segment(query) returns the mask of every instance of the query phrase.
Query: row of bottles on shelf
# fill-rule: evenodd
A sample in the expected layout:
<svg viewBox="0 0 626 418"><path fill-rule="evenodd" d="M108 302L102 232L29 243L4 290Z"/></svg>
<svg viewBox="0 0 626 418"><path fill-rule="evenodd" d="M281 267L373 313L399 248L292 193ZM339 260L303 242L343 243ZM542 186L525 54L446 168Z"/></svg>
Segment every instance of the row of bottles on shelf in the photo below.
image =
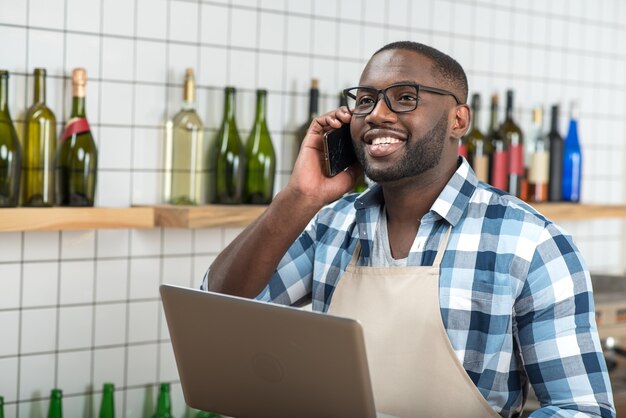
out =
<svg viewBox="0 0 626 418"><path fill-rule="evenodd" d="M267 91L263 89L256 89L256 113L251 131L244 148L238 130L235 116L236 88L228 85L225 89L224 114L218 133L210 145L205 143L203 122L195 110L195 86L193 69L187 68L183 91L183 107L170 121L166 122L164 201L171 204L194 205L207 203L230 204L248 203L253 204L267 204L272 200L274 189L274 180L276 169L276 156L266 120Z"/></svg>
<svg viewBox="0 0 626 418"><path fill-rule="evenodd" d="M174 418L171 411L171 403L170 383L161 383L157 400L156 410L151 418ZM99 418L115 418L115 403L114 399L115 387L113 383L103 383L102 397L99 410ZM47 418L63 418L63 395L61 389L55 388L51 390ZM193 418L220 418L220 415L210 412L198 411ZM0 395L0 418L4 418L4 398Z"/></svg>
<svg viewBox="0 0 626 418"><path fill-rule="evenodd" d="M524 134L513 114L513 90L508 90L506 96L506 112L504 121L500 123L498 117L499 100L497 95L491 96L490 121L488 131L484 131L479 127L481 102L479 93L473 93L471 101L472 116L470 128L459 144L459 153L467 158L479 180L490 184L529 202L567 201L576 202L580 201L582 166L582 159L578 131L578 109L576 103L572 104L568 131L564 141L558 129L559 105L551 106L551 121L549 131L544 128L544 116L542 107L535 107L532 112L532 132L524 140Z"/></svg>
<svg viewBox="0 0 626 418"><path fill-rule="evenodd" d="M65 206L93 206L96 186L97 162L97 149L86 117L85 96L87 79L85 68L75 68L72 73L72 84L73 98L71 115L64 128L60 143L57 142L55 115L46 104L46 70L38 67L34 71L34 98L32 106L26 112L23 145L19 140L8 107L8 87L9 71L0 70L0 207L15 207L21 202L22 206L43 207L56 205Z"/></svg>

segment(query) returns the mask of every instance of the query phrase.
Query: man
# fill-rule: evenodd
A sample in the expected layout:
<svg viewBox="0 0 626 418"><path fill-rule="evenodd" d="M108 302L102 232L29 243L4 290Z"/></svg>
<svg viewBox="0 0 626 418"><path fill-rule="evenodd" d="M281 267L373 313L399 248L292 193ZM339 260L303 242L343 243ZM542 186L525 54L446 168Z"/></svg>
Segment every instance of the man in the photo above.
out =
<svg viewBox="0 0 626 418"><path fill-rule="evenodd" d="M229 245L214 261L202 288L291 305L310 295L314 310L358 318L363 325L377 410L397 416L440 416L445 417L520 416L530 382L542 406L533 416L615 416L611 388L595 325L590 276L579 253L568 235L525 203L477 180L466 160L458 157L458 141L468 128L471 113L466 103L468 89L465 73L456 61L431 47L409 41L388 44L373 55L363 71L358 88L346 90L349 110L341 108L316 118L310 126L288 185L278 194L266 212ZM356 165L333 178L325 177L322 168L322 135L349 122L358 159L368 177L378 183L360 195L348 194L361 170Z"/></svg>

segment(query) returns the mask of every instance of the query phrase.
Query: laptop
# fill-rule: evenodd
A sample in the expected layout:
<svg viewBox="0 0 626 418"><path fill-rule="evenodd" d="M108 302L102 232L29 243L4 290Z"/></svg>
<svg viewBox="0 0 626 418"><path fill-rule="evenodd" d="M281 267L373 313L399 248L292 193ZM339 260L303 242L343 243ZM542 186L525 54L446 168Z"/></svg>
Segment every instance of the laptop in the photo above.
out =
<svg viewBox="0 0 626 418"><path fill-rule="evenodd" d="M170 285L160 285L160 292L185 400L188 405L194 408L237 418L256 417L290 418L301 417L376 417L362 328L358 321L254 300Z"/></svg>

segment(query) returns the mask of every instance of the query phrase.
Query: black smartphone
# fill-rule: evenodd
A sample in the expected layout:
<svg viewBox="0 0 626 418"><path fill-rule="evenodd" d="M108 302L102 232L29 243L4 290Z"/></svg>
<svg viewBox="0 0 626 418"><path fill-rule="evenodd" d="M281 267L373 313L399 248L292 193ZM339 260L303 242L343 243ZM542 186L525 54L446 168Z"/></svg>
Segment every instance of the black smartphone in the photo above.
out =
<svg viewBox="0 0 626 418"><path fill-rule="evenodd" d="M323 140L324 145L325 169L327 177L332 177L343 171L357 161L356 155L354 149L350 132L350 124L343 124L342 127L326 133Z"/></svg>

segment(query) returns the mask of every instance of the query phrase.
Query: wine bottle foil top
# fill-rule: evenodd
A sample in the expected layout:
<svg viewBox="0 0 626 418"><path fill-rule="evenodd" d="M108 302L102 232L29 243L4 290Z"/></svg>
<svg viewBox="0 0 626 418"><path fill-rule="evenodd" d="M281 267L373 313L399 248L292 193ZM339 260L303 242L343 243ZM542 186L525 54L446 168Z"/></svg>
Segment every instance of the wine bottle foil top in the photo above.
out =
<svg viewBox="0 0 626 418"><path fill-rule="evenodd" d="M194 72L192 68L186 68L185 76L185 80L183 92L183 100L187 102L195 102L195 83Z"/></svg>
<svg viewBox="0 0 626 418"><path fill-rule="evenodd" d="M87 80L86 71L84 68L75 68L72 73L72 77L73 95L77 97L85 97L86 89L86 84Z"/></svg>

